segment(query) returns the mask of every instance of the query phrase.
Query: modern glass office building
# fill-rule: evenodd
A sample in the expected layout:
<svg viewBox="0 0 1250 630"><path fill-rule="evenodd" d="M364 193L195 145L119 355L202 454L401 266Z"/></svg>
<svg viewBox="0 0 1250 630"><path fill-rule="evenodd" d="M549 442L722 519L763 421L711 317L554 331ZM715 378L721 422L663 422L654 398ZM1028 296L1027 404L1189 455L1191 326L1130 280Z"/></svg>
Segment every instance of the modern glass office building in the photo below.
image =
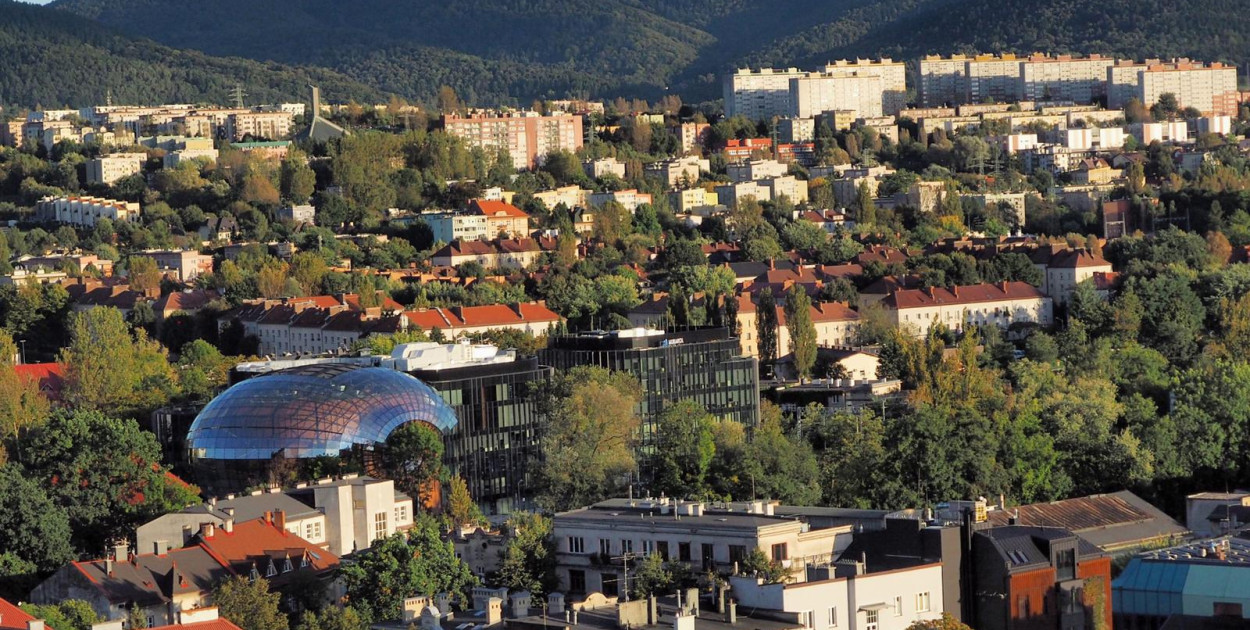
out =
<svg viewBox="0 0 1250 630"><path fill-rule="evenodd" d="M425 422L445 434L454 430L458 422L455 412L436 391L412 376L386 368L339 363L303 365L258 376L236 384L210 402L196 418L187 436L187 449L199 483L215 490L236 490L264 480L264 470L276 458L296 460L325 456L337 456L357 446L368 447L384 442L393 430L411 421Z"/></svg>
<svg viewBox="0 0 1250 630"><path fill-rule="evenodd" d="M654 432L655 422L668 406L683 400L692 400L701 404L713 415L733 420L750 427L758 425L760 401L757 359L742 356L738 340L730 336L727 328L704 328L677 332L638 329L550 338L548 349L540 353L540 361L562 371L579 366L599 366L610 370L628 372L639 378L644 390L641 411L643 422L642 444L645 453L650 447Z"/></svg>

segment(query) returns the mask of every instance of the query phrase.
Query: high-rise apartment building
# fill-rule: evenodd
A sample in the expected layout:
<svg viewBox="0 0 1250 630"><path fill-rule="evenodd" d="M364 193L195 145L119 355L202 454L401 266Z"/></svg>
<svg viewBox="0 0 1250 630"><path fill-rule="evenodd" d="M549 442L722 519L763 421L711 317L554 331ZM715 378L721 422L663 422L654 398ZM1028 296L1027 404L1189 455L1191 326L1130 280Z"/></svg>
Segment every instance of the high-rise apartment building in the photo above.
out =
<svg viewBox="0 0 1250 630"><path fill-rule="evenodd" d="M794 106L791 101L790 79L804 77L807 73L794 68L782 70L765 68L760 70L740 69L727 76L724 81L724 108L727 116L741 115L753 120L765 119L774 116L790 116Z"/></svg>
<svg viewBox="0 0 1250 630"><path fill-rule="evenodd" d="M858 71L836 70L830 73L816 73L790 79L790 101L793 108L792 115L801 118L811 118L827 111L842 110L855 112L857 117L874 117L882 115L883 101L883 78L879 75L862 73Z"/></svg>
<svg viewBox="0 0 1250 630"><path fill-rule="evenodd" d="M1153 60L1138 64L1119 64L1108 69L1109 94L1108 107L1121 108L1129 99L1136 98L1147 106L1155 104L1163 94L1170 93L1175 96L1180 107L1192 107L1207 115L1236 115L1238 110L1237 68L1217 62L1207 64L1180 59L1172 62L1164 63Z"/></svg>
<svg viewBox="0 0 1250 630"><path fill-rule="evenodd" d="M947 57L933 55L924 57L920 61L919 99L922 107L931 108L964 103L968 89L967 80L967 67L968 57L964 55L954 55Z"/></svg>
<svg viewBox="0 0 1250 630"><path fill-rule="evenodd" d="M472 147L478 147L492 155L500 149L505 149L509 152L514 166L520 169L530 169L538 167L549 153L562 150L574 152L582 147L584 140L582 115L554 114L543 116L534 112L524 111L501 113L473 113L463 118L452 115L444 115L443 124L446 132L462 139Z"/></svg>
<svg viewBox="0 0 1250 630"><path fill-rule="evenodd" d="M858 59L854 62L842 60L826 65L823 71L827 74L835 74L849 71L864 76L881 76L881 99L883 115L894 115L907 106L906 67L902 61L896 62L889 58L883 58L878 60Z"/></svg>
<svg viewBox="0 0 1250 630"><path fill-rule="evenodd" d="M1034 55L1019 64L1023 100L1036 101L1070 101L1078 103L1089 103L1105 97L1108 69L1114 65L1114 58L1091 54L1087 57Z"/></svg>
<svg viewBox="0 0 1250 630"><path fill-rule="evenodd" d="M1020 67L1021 61L1013 54L1004 54L1000 56L990 55L978 55L966 61L965 70L967 81L967 92L964 102L977 103L989 100L997 102L1012 102L1021 100L1023 96Z"/></svg>

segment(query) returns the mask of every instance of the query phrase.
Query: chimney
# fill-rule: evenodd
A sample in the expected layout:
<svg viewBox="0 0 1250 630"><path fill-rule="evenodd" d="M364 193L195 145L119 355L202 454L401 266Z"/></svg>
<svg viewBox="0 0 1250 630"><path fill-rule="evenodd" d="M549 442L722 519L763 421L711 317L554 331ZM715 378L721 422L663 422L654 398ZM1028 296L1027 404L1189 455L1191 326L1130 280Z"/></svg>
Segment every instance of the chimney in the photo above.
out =
<svg viewBox="0 0 1250 630"><path fill-rule="evenodd" d="M265 511L263 516L265 524L272 524L273 519L273 515L272 511Z"/></svg>
<svg viewBox="0 0 1250 630"><path fill-rule="evenodd" d="M215 525L210 522L200 524L199 535L202 539L209 539L213 538L215 531Z"/></svg>
<svg viewBox="0 0 1250 630"><path fill-rule="evenodd" d="M775 263L774 259L770 258L769 260L768 258L768 266L769 270L775 270Z"/></svg>
<svg viewBox="0 0 1250 630"><path fill-rule="evenodd" d="M34 619L26 622L26 630L45 630L45 625L44 620Z"/></svg>
<svg viewBox="0 0 1250 630"><path fill-rule="evenodd" d="M275 517L275 526L281 530L285 533L286 517L284 510L278 510L274 513Z"/></svg>
<svg viewBox="0 0 1250 630"><path fill-rule="evenodd" d="M114 561L112 557L107 557L104 559L105 567L105 571L107 576L112 576L113 570Z"/></svg>
<svg viewBox="0 0 1250 630"><path fill-rule="evenodd" d="M1000 493L999 497L998 508L1001 510L1005 510L1006 506L1005 499L1005 494Z"/></svg>
<svg viewBox="0 0 1250 630"><path fill-rule="evenodd" d="M114 551L113 560L118 563L123 563L128 561L129 553L129 544L124 542L114 545Z"/></svg>
<svg viewBox="0 0 1250 630"><path fill-rule="evenodd" d="M163 555L169 550L170 546L167 540L156 540L154 543L154 553L158 555Z"/></svg>
<svg viewBox="0 0 1250 630"><path fill-rule="evenodd" d="M234 523L234 519L232 515L224 520L223 525L223 531L226 533L233 533Z"/></svg>

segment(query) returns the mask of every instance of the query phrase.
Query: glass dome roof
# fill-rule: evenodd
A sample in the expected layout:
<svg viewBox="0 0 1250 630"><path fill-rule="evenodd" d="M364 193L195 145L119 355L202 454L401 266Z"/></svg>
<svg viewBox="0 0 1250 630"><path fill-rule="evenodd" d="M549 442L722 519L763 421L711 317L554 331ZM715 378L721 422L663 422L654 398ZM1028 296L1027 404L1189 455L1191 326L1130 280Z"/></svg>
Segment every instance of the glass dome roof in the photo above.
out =
<svg viewBox="0 0 1250 630"><path fill-rule="evenodd" d="M266 460L282 449L285 458L307 458L325 455L336 455L355 444L368 445L383 442L394 429L410 421L424 421L446 434L458 424L455 414L436 391L414 377L392 369L344 364L317 364L282 370L238 383L211 401L196 418L188 434L188 449L193 459L238 460Z"/></svg>

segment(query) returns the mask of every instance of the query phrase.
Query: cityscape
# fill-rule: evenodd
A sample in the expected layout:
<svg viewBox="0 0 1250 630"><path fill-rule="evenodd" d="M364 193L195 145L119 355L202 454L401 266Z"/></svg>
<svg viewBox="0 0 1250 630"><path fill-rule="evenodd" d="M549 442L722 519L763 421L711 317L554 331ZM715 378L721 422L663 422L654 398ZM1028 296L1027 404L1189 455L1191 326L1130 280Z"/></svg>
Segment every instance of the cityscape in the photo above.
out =
<svg viewBox="0 0 1250 630"><path fill-rule="evenodd" d="M607 3L567 22L537 20L544 9L486 1L417 8L420 53L394 43L410 14L385 0L364 3L394 22L291 2L292 21L322 10L336 18L298 37L275 23L273 41L245 42L268 7L219 6L242 22L230 37L195 8L203 33L181 24L152 35L171 7L134 8L129 0L57 0L43 8L0 0L1 51L0 104L0 630L1217 630L1250 627L1250 73L1239 48L1124 46L1122 32L1097 45L969 47L955 28L948 45L898 45L876 1L816 21L860 46L828 45L757 3L733 10L709 2L702 20L673 8ZM773 32L780 48L753 53L719 29L730 14ZM461 51L440 28L471 38L523 13L518 36ZM566 45L595 35L572 63L517 43L524 36ZM36 82L21 68L49 64L51 47L93 49L90 65L65 57ZM375 29L378 51L351 53L355 29ZM897 24L943 11L920 1ZM594 17L603 31L571 33ZM327 48L323 28L345 38Z"/></svg>

